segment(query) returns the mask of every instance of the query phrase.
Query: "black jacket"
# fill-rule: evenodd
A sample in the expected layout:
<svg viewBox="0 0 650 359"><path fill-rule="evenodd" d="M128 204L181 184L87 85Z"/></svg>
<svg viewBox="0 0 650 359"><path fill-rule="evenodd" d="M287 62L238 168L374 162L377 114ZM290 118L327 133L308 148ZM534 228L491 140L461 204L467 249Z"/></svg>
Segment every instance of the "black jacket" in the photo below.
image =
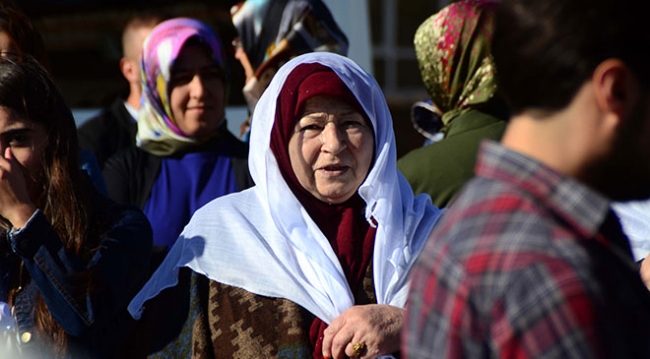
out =
<svg viewBox="0 0 650 359"><path fill-rule="evenodd" d="M136 205L143 210L150 195L153 186L160 172L163 157L157 156L144 151L136 147L132 147L118 153L106 162L103 173L105 178L109 197L119 203ZM213 141L205 146L214 145L214 142L228 141L231 152L231 159L235 175L235 180L240 191L251 187L253 183L248 170L248 145L238 140L227 130L226 126L222 126L222 130Z"/></svg>
<svg viewBox="0 0 650 359"><path fill-rule="evenodd" d="M103 169L106 161L114 154L120 150L129 147L135 147L135 137L137 129L137 124L125 107L123 99L117 99L108 107L103 109L100 113L83 124L78 130L79 143L81 147L85 148L96 155L99 166Z"/></svg>

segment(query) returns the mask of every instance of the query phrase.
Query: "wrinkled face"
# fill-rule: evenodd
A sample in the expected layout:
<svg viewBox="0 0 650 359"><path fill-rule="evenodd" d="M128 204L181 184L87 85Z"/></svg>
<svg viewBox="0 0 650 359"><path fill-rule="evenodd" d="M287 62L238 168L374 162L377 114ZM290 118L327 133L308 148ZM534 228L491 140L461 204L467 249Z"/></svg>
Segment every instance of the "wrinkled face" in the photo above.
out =
<svg viewBox="0 0 650 359"><path fill-rule="evenodd" d="M307 100L289 143L288 149L292 168L300 184L316 198L326 203L339 204L351 198L365 179L373 162L374 148L374 133L371 126L357 110L346 102L335 97L323 96L316 96Z"/></svg>
<svg viewBox="0 0 650 359"><path fill-rule="evenodd" d="M0 107L0 154L5 157L7 148L10 148L13 156L19 164L19 168L23 174L30 199L35 203L40 195L39 179L43 176L42 170L43 166L43 154L47 141L47 137L45 129L40 125L24 120L11 111L4 107Z"/></svg>
<svg viewBox="0 0 650 359"><path fill-rule="evenodd" d="M174 63L171 73L170 86L170 105L174 122L185 134L193 138L200 139L207 138L214 134L225 113L225 98L226 90L222 70L210 57L205 49L199 45L188 45L183 48L179 56Z"/></svg>

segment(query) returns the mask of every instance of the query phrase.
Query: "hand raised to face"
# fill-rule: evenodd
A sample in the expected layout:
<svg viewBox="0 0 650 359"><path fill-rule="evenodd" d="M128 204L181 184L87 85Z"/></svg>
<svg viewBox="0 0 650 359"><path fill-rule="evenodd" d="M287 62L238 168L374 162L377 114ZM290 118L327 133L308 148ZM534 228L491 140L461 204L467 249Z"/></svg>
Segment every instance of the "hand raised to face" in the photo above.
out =
<svg viewBox="0 0 650 359"><path fill-rule="evenodd" d="M15 228L22 228L36 209L33 202L39 195L39 184L37 180L40 176L42 166L43 154L47 137L42 127L24 120L3 108L0 108L0 147L2 154L0 161L0 215L10 221Z"/></svg>

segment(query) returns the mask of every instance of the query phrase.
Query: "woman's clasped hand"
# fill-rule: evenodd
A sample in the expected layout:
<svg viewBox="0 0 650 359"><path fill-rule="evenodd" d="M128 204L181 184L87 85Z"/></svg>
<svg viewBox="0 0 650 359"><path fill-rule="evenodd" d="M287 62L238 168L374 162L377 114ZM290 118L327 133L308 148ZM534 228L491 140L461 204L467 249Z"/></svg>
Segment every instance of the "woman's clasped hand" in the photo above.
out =
<svg viewBox="0 0 650 359"><path fill-rule="evenodd" d="M348 357L353 358L374 358L381 354L399 352L403 316L403 309L388 305L363 305L352 307L333 320L324 332L323 345L323 358L336 358L336 359Z"/></svg>

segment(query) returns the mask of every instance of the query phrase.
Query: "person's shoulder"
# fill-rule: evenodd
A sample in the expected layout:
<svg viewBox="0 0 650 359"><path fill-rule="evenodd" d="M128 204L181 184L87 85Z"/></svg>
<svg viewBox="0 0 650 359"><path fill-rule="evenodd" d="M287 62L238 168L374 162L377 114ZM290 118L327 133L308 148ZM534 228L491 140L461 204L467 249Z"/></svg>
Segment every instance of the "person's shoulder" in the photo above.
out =
<svg viewBox="0 0 650 359"><path fill-rule="evenodd" d="M249 145L235 137L230 131L226 129L222 133L222 139L227 143L230 150L232 156L236 158L242 158L247 159L249 151Z"/></svg>
<svg viewBox="0 0 650 359"><path fill-rule="evenodd" d="M473 172L473 158L476 154L472 154L471 161L463 158L457 150L461 147L453 141L444 139L423 147L412 150L398 160L397 166L400 171L412 184L417 183L428 183L435 187L435 183L441 180L446 181L450 178L454 178L460 171L464 177L470 176ZM466 143L461 146L470 146L470 144Z"/></svg>
<svg viewBox="0 0 650 359"><path fill-rule="evenodd" d="M128 204L119 203L108 197L99 193L95 193L93 196L93 200L96 216L100 217L101 221L109 228L117 225L121 222L136 222L148 224L148 220L142 211L136 206Z"/></svg>
<svg viewBox="0 0 650 359"><path fill-rule="evenodd" d="M472 110L462 115L451 123L447 139L454 139L457 143L462 144L462 141L472 141L477 143L485 139L489 139L495 141L499 141L505 131L507 124L507 120L479 110Z"/></svg>
<svg viewBox="0 0 650 359"><path fill-rule="evenodd" d="M119 119L119 109L116 109L116 104L112 104L111 106L101 109L98 113L87 120L78 127L78 134L80 145L83 147L88 148L94 152L102 150L104 151L120 141L121 133L124 131L122 123L126 121ZM129 113L124 108L124 112ZM125 105L119 104L123 107Z"/></svg>
<svg viewBox="0 0 650 359"><path fill-rule="evenodd" d="M402 157L397 162L398 170L402 173L409 183L415 193L428 193L435 202L442 188L447 188L452 184L460 181L457 177L458 171L453 167L458 167L458 164L453 162L451 156L447 155L452 152L443 140L424 147L418 148L411 151ZM468 179L473 172L473 168L468 168L463 178Z"/></svg>
<svg viewBox="0 0 650 359"><path fill-rule="evenodd" d="M474 248L479 242L484 249L498 253L505 250L513 252L526 251L533 249L547 251L557 225L549 210L533 196L516 187L502 182L477 177L470 180L450 206L441 221L436 227L433 235L451 244L457 255L462 257L474 255Z"/></svg>
<svg viewBox="0 0 650 359"><path fill-rule="evenodd" d="M94 115L87 119L79 128L79 132L87 132L95 129L101 126L102 127L111 122L111 117L110 113L107 108L103 108L98 112Z"/></svg>
<svg viewBox="0 0 650 359"><path fill-rule="evenodd" d="M570 268L581 263L575 258L587 254L573 241L557 241L558 236L562 235L561 224L556 221L551 211L534 197L513 186L479 177L472 180L450 206L431 234L426 252L428 262L442 261L446 263L446 271L454 271L471 283L481 286L487 282L491 283L490 297L502 296L508 287L529 285L537 272L540 283L546 280L550 283L555 279L551 276L545 277L543 273L549 273L556 268ZM574 284L582 280L577 272L572 274L567 271L567 278L571 277ZM570 243L567 247L558 243Z"/></svg>
<svg viewBox="0 0 650 359"><path fill-rule="evenodd" d="M473 166L478 150L480 142L485 138L492 139L492 136L487 136L480 137L465 138L461 136L443 139L423 147L417 148L409 152L398 160L398 168L404 173L407 178L421 178L428 181L433 180L432 175L444 178L456 173L460 170L464 175L473 173Z"/></svg>
<svg viewBox="0 0 650 359"><path fill-rule="evenodd" d="M219 243L231 242L242 236L256 237L261 240L268 240L269 236L278 234L276 230L269 230L269 224L273 223L264 209L265 205L255 193L255 187L216 198L194 212L181 235L187 238L199 237L204 238L220 238Z"/></svg>
<svg viewBox="0 0 650 359"><path fill-rule="evenodd" d="M528 192L523 188L512 183L505 181L477 176L470 180L467 184L456 200L453 204L458 210L466 209L473 213L480 214L514 213L520 211L525 211L536 212L536 210L544 208L544 204L540 203L536 196ZM478 207L480 211L474 210ZM498 209L497 213L493 212ZM507 205L507 209L503 207Z"/></svg>
<svg viewBox="0 0 650 359"><path fill-rule="evenodd" d="M97 131L101 129L105 129L113 126L117 126L115 113L116 103L112 103L111 105L105 107L100 110L94 115L89 118L79 127L79 131L83 133L92 133L93 131Z"/></svg>
<svg viewBox="0 0 650 359"><path fill-rule="evenodd" d="M198 221L207 220L221 222L224 217L230 218L234 216L239 216L243 213L261 211L261 202L259 197L256 193L255 186L247 189L215 198L197 210L192 217L191 221Z"/></svg>
<svg viewBox="0 0 650 359"><path fill-rule="evenodd" d="M104 143L111 138L110 133L112 132L111 127L112 120L107 115L105 110L99 111L99 113L85 121L77 130L78 138L80 146L96 153L105 147Z"/></svg>
<svg viewBox="0 0 650 359"><path fill-rule="evenodd" d="M119 203L104 195L96 191L92 191L92 207L91 211L94 225L97 225L107 237L113 238L119 242L126 240L133 241L137 239L136 245L142 246L143 248L150 247L152 243L153 234L151 226L145 214L137 207L133 205Z"/></svg>
<svg viewBox="0 0 650 359"><path fill-rule="evenodd" d="M505 183L478 177L472 180L450 207L431 235L430 259L443 260L442 256L447 257L469 282L483 285L487 282L491 283L490 296L495 298L503 295L510 288L530 288L536 281L539 285L558 286L555 274L558 268L564 268L566 275L566 284L561 290L575 288L589 281L589 275L580 270L590 265L589 253L580 244L576 234L566 228L543 202L519 188Z"/></svg>
<svg viewBox="0 0 650 359"><path fill-rule="evenodd" d="M160 157L151 154L137 147L136 146L124 148L119 150L108 159L104 167L105 169L114 167L123 168L132 168L140 166L142 163L156 159L160 159Z"/></svg>
<svg viewBox="0 0 650 359"><path fill-rule="evenodd" d="M109 158L105 163L103 169L103 173L108 190L109 195L120 202L129 203L125 198L114 198L116 189L121 189L117 192L121 192L126 184L130 187L140 188L137 186L144 178L148 178L149 174L155 174L160 167L163 158L151 154L137 147L129 147L120 150Z"/></svg>

